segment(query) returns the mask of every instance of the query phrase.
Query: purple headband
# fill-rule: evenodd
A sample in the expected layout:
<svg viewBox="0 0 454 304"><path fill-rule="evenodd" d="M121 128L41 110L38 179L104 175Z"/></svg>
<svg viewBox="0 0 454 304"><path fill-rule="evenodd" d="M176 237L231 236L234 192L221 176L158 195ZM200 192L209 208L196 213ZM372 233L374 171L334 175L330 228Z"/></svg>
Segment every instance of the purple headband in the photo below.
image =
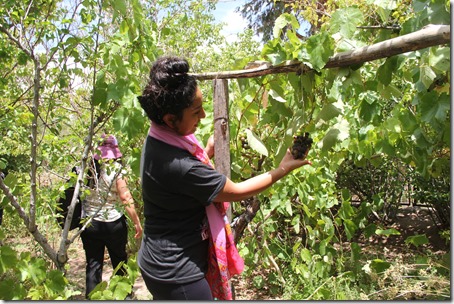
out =
<svg viewBox="0 0 454 304"><path fill-rule="evenodd" d="M108 135L110 136L103 135L104 140L102 142L98 147L97 149L102 153L100 155L96 153L94 157L97 161L101 158L106 159L114 159L122 157L122 153L120 151L118 147L118 142L114 135Z"/></svg>

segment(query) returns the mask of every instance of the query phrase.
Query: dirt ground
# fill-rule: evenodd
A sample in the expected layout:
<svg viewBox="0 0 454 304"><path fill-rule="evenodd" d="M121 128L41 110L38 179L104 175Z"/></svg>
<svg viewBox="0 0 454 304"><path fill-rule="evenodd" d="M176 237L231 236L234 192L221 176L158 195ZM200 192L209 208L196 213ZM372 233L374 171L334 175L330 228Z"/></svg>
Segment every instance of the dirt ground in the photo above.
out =
<svg viewBox="0 0 454 304"><path fill-rule="evenodd" d="M85 290L85 256L80 238L78 238L74 244L70 248L69 253L68 251L70 269L67 275L68 280L73 284L79 287L82 294L73 300L84 300ZM257 291L251 292L249 284L240 278L235 278L231 280L235 287L236 300L254 300L255 298L260 292ZM139 276L133 287L133 300L151 300L152 298L141 276ZM105 256L103 271L103 281L108 281L112 273L112 267L107 253ZM266 299L271 299L267 295Z"/></svg>
<svg viewBox="0 0 454 304"><path fill-rule="evenodd" d="M407 251L409 247L404 244L405 239L409 236L420 234L426 234L430 242L429 247L435 251L444 251L449 250L449 246L438 234L438 230L435 226L427 211L420 208L405 207L401 209L397 216L397 223L392 226L401 232L400 236L379 237L375 236L368 239L360 239L358 240L363 248L385 248L388 250L399 252L405 247ZM83 299L85 291L85 257L80 238L70 248L69 253L69 258L70 270L68 273L68 278L72 283L80 287L82 294L79 299ZM240 276L232 279L235 291L235 300L285 300L270 294L265 290L256 290L250 281L247 281ZM133 300L149 300L153 298L148 291L140 275L133 288L134 295ZM103 274L103 280L108 281L112 273L112 269L107 253L106 256Z"/></svg>
<svg viewBox="0 0 454 304"><path fill-rule="evenodd" d="M68 271L67 276L68 280L73 284L79 287L79 290L83 293L74 300L83 300L85 293L85 269L86 263L85 254L82 243L81 239L77 238L74 244L70 248L68 252L70 270ZM149 293L141 276L140 275L133 287L134 300L148 300L152 299L151 294ZM104 262L103 271L103 281L108 281L112 274L113 269L108 255L106 250Z"/></svg>

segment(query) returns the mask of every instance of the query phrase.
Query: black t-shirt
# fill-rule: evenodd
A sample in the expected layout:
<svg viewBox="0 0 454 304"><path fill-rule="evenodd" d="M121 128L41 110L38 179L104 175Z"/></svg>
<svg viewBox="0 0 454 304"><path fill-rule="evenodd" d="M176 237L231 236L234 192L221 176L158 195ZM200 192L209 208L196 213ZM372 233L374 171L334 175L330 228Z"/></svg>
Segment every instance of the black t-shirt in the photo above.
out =
<svg viewBox="0 0 454 304"><path fill-rule="evenodd" d="M148 136L144 147L142 169L142 192L144 203L144 213L145 219L143 244L139 256L139 266L152 279L159 282L176 283L186 283L203 278L207 263L207 239L201 235L207 228L207 222L205 209L223 188L227 178L202 162L185 150L173 146Z"/></svg>

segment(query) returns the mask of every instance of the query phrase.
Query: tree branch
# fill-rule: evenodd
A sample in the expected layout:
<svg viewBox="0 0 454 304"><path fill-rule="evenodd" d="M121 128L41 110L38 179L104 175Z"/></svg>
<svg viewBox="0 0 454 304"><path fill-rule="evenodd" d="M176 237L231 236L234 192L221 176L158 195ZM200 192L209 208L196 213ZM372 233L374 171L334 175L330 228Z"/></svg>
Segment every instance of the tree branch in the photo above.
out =
<svg viewBox="0 0 454 304"><path fill-rule="evenodd" d="M234 243L238 243L242 236L246 227L247 227L248 223L252 221L260 207L261 203L257 198L258 197L254 196L246 200L246 204L247 204L245 212L243 212L240 216L235 219L231 226L234 234Z"/></svg>
<svg viewBox="0 0 454 304"><path fill-rule="evenodd" d="M357 49L336 54L329 59L324 68L333 68L349 66L392 56L433 46L450 43L450 25L428 25L422 29L413 33L390 39L373 45L364 47ZM290 61L280 65L274 66L261 65L257 68L245 70L240 70L221 72L211 72L195 74L191 74L199 80L222 79L245 78L249 78L262 76L271 74L288 73L292 72L303 73L311 70L304 63L297 61Z"/></svg>
<svg viewBox="0 0 454 304"><path fill-rule="evenodd" d="M8 199L13 207L15 208L18 214L22 219L26 226L29 227L30 219L23 208L20 205L16 197L12 193L9 187L4 183L3 179L0 178L0 188ZM34 231L30 231L34 238L40 245L49 258L53 261L57 260L56 259L56 251L50 246L45 237L39 232L36 228Z"/></svg>

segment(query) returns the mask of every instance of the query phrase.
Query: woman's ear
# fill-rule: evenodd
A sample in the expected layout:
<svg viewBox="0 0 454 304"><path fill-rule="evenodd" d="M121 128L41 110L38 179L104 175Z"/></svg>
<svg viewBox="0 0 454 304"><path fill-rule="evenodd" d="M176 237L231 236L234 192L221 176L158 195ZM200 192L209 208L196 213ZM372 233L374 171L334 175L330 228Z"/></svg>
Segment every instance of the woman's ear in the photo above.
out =
<svg viewBox="0 0 454 304"><path fill-rule="evenodd" d="M164 123L170 128L173 129L175 128L175 126L177 119L175 115L167 113L167 114L164 115L163 118Z"/></svg>

